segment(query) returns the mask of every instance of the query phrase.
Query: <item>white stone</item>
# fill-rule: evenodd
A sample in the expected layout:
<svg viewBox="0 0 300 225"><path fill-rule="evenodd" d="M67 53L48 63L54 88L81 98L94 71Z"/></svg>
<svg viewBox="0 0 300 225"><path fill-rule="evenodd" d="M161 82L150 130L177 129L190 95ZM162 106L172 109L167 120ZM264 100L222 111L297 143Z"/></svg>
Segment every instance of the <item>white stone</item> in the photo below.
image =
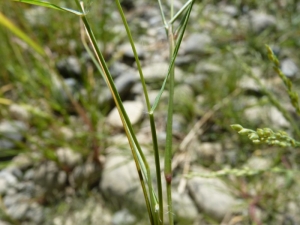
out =
<svg viewBox="0 0 300 225"><path fill-rule="evenodd" d="M193 33L182 43L182 47L184 50L186 54L202 54L207 52L207 47L212 44L212 39L208 34L204 33Z"/></svg>
<svg viewBox="0 0 300 225"><path fill-rule="evenodd" d="M282 128L286 128L290 127L290 124L282 114L276 107L272 106L253 106L255 107L248 108L244 111L245 117L248 120L255 123L262 123L260 122L269 120L269 123L271 123L273 127L278 129Z"/></svg>
<svg viewBox="0 0 300 225"><path fill-rule="evenodd" d="M251 11L250 14L250 24L255 32L260 32L268 28L276 25L276 18L272 15L267 14L263 12L255 11Z"/></svg>
<svg viewBox="0 0 300 225"><path fill-rule="evenodd" d="M14 205L13 205L7 209L7 214L9 214L13 219L20 220L24 219L24 218L29 207L29 204L25 202L18 202L18 204Z"/></svg>
<svg viewBox="0 0 300 225"><path fill-rule="evenodd" d="M137 124L142 118L144 114L144 106L142 102L136 101L127 101L123 103L123 104L128 116L130 121L132 125ZM111 125L117 128L123 128L123 125L117 108L115 107L109 114L107 118L107 122Z"/></svg>
<svg viewBox="0 0 300 225"><path fill-rule="evenodd" d="M24 132L27 128L26 124L20 121L4 121L0 123L0 136L2 136L0 139L0 149L7 149L12 148L16 145L12 142L14 141L18 142L22 140L23 137L22 132Z"/></svg>
<svg viewBox="0 0 300 225"><path fill-rule="evenodd" d="M59 129L59 133L67 140L71 140L74 136L74 134L73 130L67 127L62 127Z"/></svg>
<svg viewBox="0 0 300 225"><path fill-rule="evenodd" d="M11 106L10 104L9 110L10 114L14 119L26 122L29 120L30 116L28 112L25 108L21 106L16 104L12 104Z"/></svg>
<svg viewBox="0 0 300 225"><path fill-rule="evenodd" d="M13 187L15 187L18 181L16 177L12 174L8 172L4 171L1 171L0 174L0 195L7 193L7 191Z"/></svg>
<svg viewBox="0 0 300 225"><path fill-rule="evenodd" d="M156 62L158 63L153 63L143 68L143 74L146 81L147 82L153 82L159 80L164 80L167 75L169 64L165 62ZM178 81L182 80L183 76L183 71L178 68L175 68L175 80ZM139 76L138 74L137 76Z"/></svg>
<svg viewBox="0 0 300 225"><path fill-rule="evenodd" d="M121 155L119 150L116 150L115 152L108 155L104 167L102 174L102 177L100 185L101 190L105 195L109 195L113 199L117 201L117 199L123 203L129 200L129 201L134 202L140 205L145 205L143 194L141 188L138 174L136 170L136 166L130 154L129 150L125 150L128 151L128 156L124 155Z"/></svg>
<svg viewBox="0 0 300 225"><path fill-rule="evenodd" d="M189 180L187 186L193 198L195 203L199 208L212 217L220 221L224 219L225 216L233 212L236 212L237 209L241 209L240 201L234 198L234 197L231 193L230 189L221 179L217 178L204 178L200 177L195 177ZM204 170L200 168L199 172L204 172Z"/></svg>
<svg viewBox="0 0 300 225"><path fill-rule="evenodd" d="M252 157L247 161L246 166L252 169L259 170L263 170L267 169L271 167L272 162L266 158L259 157L255 156Z"/></svg>
<svg viewBox="0 0 300 225"><path fill-rule="evenodd" d="M58 150L57 148L56 154L59 162L64 165L69 167L73 167L80 163L81 161L81 155L73 150L69 148L59 148Z"/></svg>
<svg viewBox="0 0 300 225"><path fill-rule="evenodd" d="M173 189L172 193L173 207L174 212L176 216L187 219L192 220L192 221L196 219L198 215L198 212L196 207L192 200L188 195L189 194L185 193L180 194L176 191Z"/></svg>
<svg viewBox="0 0 300 225"><path fill-rule="evenodd" d="M281 69L284 75L285 75L290 78L296 76L299 71L299 69L295 62L291 59L285 59L281 61Z"/></svg>
<svg viewBox="0 0 300 225"><path fill-rule="evenodd" d="M0 195L4 195L6 193L8 186L7 181L5 179L1 178L0 179Z"/></svg>

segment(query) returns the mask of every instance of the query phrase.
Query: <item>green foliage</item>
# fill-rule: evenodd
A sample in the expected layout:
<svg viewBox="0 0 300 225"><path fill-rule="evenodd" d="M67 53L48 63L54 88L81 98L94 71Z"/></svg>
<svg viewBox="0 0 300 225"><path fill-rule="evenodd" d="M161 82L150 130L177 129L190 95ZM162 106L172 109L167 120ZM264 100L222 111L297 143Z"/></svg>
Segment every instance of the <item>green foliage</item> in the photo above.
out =
<svg viewBox="0 0 300 225"><path fill-rule="evenodd" d="M100 74L109 79L109 71L103 70L107 61L97 62L97 58L106 53L105 42L123 41L124 35L115 35L110 22L111 11L114 1L99 1L101 13L96 6L88 12L84 11L79 6L76 10L60 7L48 2L32 0L22 0L17 2L24 2L59 10L48 10L44 17L56 18L58 14L64 23L52 23L46 27L40 26L31 26L21 13L24 5L13 3L19 6L16 10L17 17L13 15L14 10L2 10L6 16L0 18L2 42L0 47L4 56L0 63L3 70L1 76L4 86L0 86L0 116L9 118L5 111L8 106L14 102L23 105L33 116L29 123L32 128L28 132L24 149L37 149L42 152L43 159L56 160L54 148L67 145L83 155L85 159L89 157L91 149L104 149L106 144L105 127L102 122L104 116L97 106L96 98L101 94L102 84ZM238 34L227 28L218 27L215 20L212 24L205 23L206 27L199 27L201 21L209 21L199 9L199 21L194 21L192 25L197 32L202 29L213 37L214 45L204 57L193 56L196 64L204 64L212 62L220 66L220 71L204 72L206 76L204 81L194 82L205 104L185 101L198 108L197 114L190 112L197 109L182 109L177 111L188 110L187 128L191 126L197 118L205 117L211 108L217 106L210 118L203 126L204 134L196 137L201 141L215 141L227 143L231 135L228 131L228 124L237 123L246 123L241 116L243 112L235 101L236 97L235 92L242 93L237 85L244 72L253 77L262 89L262 94L268 97L269 101L279 109L296 130L298 125L288 112L272 94L252 72L251 68L259 66L265 67L264 51L262 45L270 35L270 43L279 41L280 46L296 46L298 38L297 34L298 30L297 18L291 19L294 25L294 30L285 31L285 37L279 40L278 33L271 34L267 32L261 35L242 33ZM142 69L135 51L134 42L125 15L119 6L119 12L121 16L134 52L144 91L152 133L153 145L155 156L157 181L160 182L160 167L154 116L159 104L159 100L168 82L172 79L174 62L179 49L194 1L188 0L184 6L169 19L165 19L165 10L159 0L163 22L170 39L176 34L177 38L173 44L170 40L171 51L170 56L169 69L164 81L160 86L160 92L152 106L147 99L147 89L143 79ZM85 89L87 93L76 92L73 96L55 70L54 64L58 57L71 54L80 57L81 47L71 50L65 47L69 42L76 41L79 36L78 17L82 19L86 17L85 26L91 25L87 35L93 40L92 32L96 37L99 46L99 36L101 41L100 51L95 53L93 59L98 71L94 71L90 68L83 67ZM153 223L158 225L164 214L162 202L161 184L155 186L151 184L152 179L149 169L134 133L123 109L117 93L113 93L119 107L137 168L141 175L141 181L148 205L148 211ZM284 147L289 146L296 147L300 144L282 131L275 132L267 128L254 130L246 129L239 125L233 125L232 127L255 143L263 143ZM222 177L230 175L247 179L257 178L257 183L261 182L260 178L269 172L282 175L287 177L294 173L288 174L292 170L276 167L264 170L256 170L241 166L241 168L223 169L207 174L197 174L191 173L188 177L200 176L205 177ZM269 49L269 56L274 65L274 69L282 79L287 88L289 96L293 105L299 114L298 96L292 86L292 82L283 74L279 67L279 61ZM236 166L243 165L245 161L253 151L252 147L244 141L238 149L241 149L232 165ZM172 123L169 121L168 140L168 149L166 159L166 173L171 174L171 159L177 146L172 144ZM229 45L231 41L239 52L239 45L244 45L248 47L246 54L237 54L236 59L223 47ZM66 127L74 131L75 135L71 140L66 141L59 132L61 127ZM53 79L61 83L66 94L66 98L53 87ZM271 1L263 2L255 1L255 8L270 6L274 8L275 3ZM81 117L80 122L72 120L68 112L71 107L75 115ZM30 48L24 47L13 40L12 34L25 42ZM273 162L280 162L280 156L286 154L288 158L291 153L281 151L279 155ZM40 54L38 50L51 49L54 53ZM67 1L68 7L75 8L75 1ZM209 1L197 2L197 7L203 7ZM172 102L168 120L172 122ZM270 209L278 210L276 204L270 204ZM220 104L229 96L229 104ZM168 209L170 218L172 224L172 209ZM207 165L212 169L222 165ZM96 43L87 43L87 47L93 45L95 49ZM265 208L267 200L260 203ZM252 125L247 120L246 128ZM285 17L285 11L283 10L279 12ZM13 22L14 28L6 21ZM46 47L40 45L41 39ZM108 81L112 90L114 85ZM210 26L217 29L207 30ZM244 3L240 3L240 8L244 7ZM171 28L174 23L175 33ZM172 90L172 85L166 89ZM235 5L235 1L228 1ZM92 70L90 74L85 71ZM255 181L251 180L249 186ZM22 29L24 34L19 34ZM275 193L272 197L277 198ZM168 206L172 205L169 200ZM27 40L24 35L28 35ZM10 4L6 2L1 4Z"/></svg>
<svg viewBox="0 0 300 225"><path fill-rule="evenodd" d="M30 46L37 52L42 55L46 54L45 53L43 49L29 37L21 30L17 27L6 17L0 12L0 24L2 25L8 29L12 32L22 40L28 44Z"/></svg>
<svg viewBox="0 0 300 225"><path fill-rule="evenodd" d="M160 170L160 164L154 119L154 112L168 79L170 80L170 90L174 88L174 64L187 24L194 1L192 0L188 1L177 14L173 17L173 5L171 8L171 18L170 22L166 22L161 3L162 2L158 1L161 11L162 16L168 37L170 40L170 63L168 72L161 88L161 90L155 101L154 106L150 106L145 82L131 33L121 6L120 2L117 0L115 2L123 22L130 43L134 54L140 76L149 113L150 123L152 131L153 145L154 146L158 186L158 199L153 187L151 175L148 163L141 148L129 119L109 70L107 63L98 45L92 28L88 20L84 6L79 0L75 1L79 11L63 7L60 7L54 4L42 1L32 0L21 0L17 1L35 5L42 6L74 14L80 17L84 25L85 31L94 52L95 57L92 56L93 61L108 86L120 115L129 143L139 176L145 199L145 203L147 207L151 224L163 224L163 203ZM172 127L173 101L169 102L168 118L167 141L167 146L165 158L165 171L167 183L168 208L169 214L169 223L173 224L172 202L171 195L171 187L172 173L171 169L172 147ZM90 127L91 131L96 131L86 114L86 112L71 95L67 87L63 84L68 97L78 113ZM172 30L172 24L183 14L182 22L179 27L177 39ZM55 154L49 155L49 152L45 152L45 156L50 159L55 160ZM170 99L173 99L173 91L170 92ZM91 56L91 51L88 50L86 43L85 46Z"/></svg>
<svg viewBox="0 0 300 225"><path fill-rule="evenodd" d="M296 111L299 116L300 114L299 98L297 92L293 90L292 83L290 79L289 80L285 74L284 75L280 68L280 63L276 56L274 54L272 50L269 46L266 46L268 51L268 56L270 60L273 64L273 67L275 71L282 80L287 89L287 92L289 96L291 102Z"/></svg>
<svg viewBox="0 0 300 225"><path fill-rule="evenodd" d="M240 134L243 135L247 135L248 137L253 143L258 144L263 144L265 143L271 145L283 147L298 147L300 146L300 142L296 141L292 138L288 136L286 132L282 131L274 132L269 128L265 128L261 129L259 128L255 131L250 129L244 128L240 125L239 124L235 124L230 126Z"/></svg>
<svg viewBox="0 0 300 225"><path fill-rule="evenodd" d="M259 127L256 131L249 129L244 128L238 124L234 124L230 126L241 135L247 135L252 142L256 144L261 144L265 143L270 145L274 145L282 147L300 147L300 142L299 142L288 136L286 132L282 131L274 132L270 128L266 128L260 129ZM291 80L287 78L287 76L281 71L280 67L280 63L270 47L266 45L268 52L268 56L270 60L273 64L274 69L278 75L282 80L287 89L288 94L291 102L299 116L300 114L299 99L296 91L293 91L292 84ZM252 75L255 79L260 85L269 98L272 104L278 108L292 124L294 127L295 124L292 118L271 93L265 89L258 78Z"/></svg>
<svg viewBox="0 0 300 225"><path fill-rule="evenodd" d="M84 15L81 12L71 9L63 7L60 7L56 5L45 1L33 0L15 0L13 1L20 2L34 5L46 7L53 9L60 10L60 11L72 13L76 15L80 16Z"/></svg>
<svg viewBox="0 0 300 225"><path fill-rule="evenodd" d="M219 170L214 172L200 173L190 173L184 176L190 179L194 177L213 178L219 177L223 177L227 176L232 175L236 177L240 177L257 176L261 175L265 173L274 173L288 175L290 176L297 173L297 171L288 170L277 167L264 169L253 169L247 167L236 169L230 169L228 168Z"/></svg>

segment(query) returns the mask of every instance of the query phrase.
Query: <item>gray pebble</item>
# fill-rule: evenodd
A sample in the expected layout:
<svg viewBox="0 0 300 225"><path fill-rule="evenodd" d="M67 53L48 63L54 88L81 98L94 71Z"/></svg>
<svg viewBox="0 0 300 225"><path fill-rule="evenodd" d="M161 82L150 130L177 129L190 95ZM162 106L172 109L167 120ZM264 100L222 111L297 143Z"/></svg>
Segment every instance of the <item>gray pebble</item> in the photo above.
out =
<svg viewBox="0 0 300 225"><path fill-rule="evenodd" d="M193 33L185 40L182 46L183 50L184 50L185 54L202 54L207 52L207 47L211 45L212 43L212 39L208 34L204 33Z"/></svg>
<svg viewBox="0 0 300 225"><path fill-rule="evenodd" d="M18 202L18 203L11 206L12 207L7 208L7 214L9 214L13 219L20 220L24 219L25 216L29 207L28 203L22 202Z"/></svg>
<svg viewBox="0 0 300 225"><path fill-rule="evenodd" d="M281 63L281 69L284 75L285 75L290 78L292 78L296 76L299 71L299 67L296 64L292 59L287 58L287 59L282 60Z"/></svg>
<svg viewBox="0 0 300 225"><path fill-rule="evenodd" d="M81 67L80 63L77 58L73 56L69 56L69 57L62 59L61 60L57 62L57 68L60 74L65 78L79 78L81 75Z"/></svg>
<svg viewBox="0 0 300 225"><path fill-rule="evenodd" d="M0 142L0 152L2 148L3 149L10 149L14 147L15 145L14 141L15 142L20 142L23 138L23 134L22 134L27 128L26 124L20 121L2 121L0 124L0 137L1 135Z"/></svg>
<svg viewBox="0 0 300 225"><path fill-rule="evenodd" d="M112 222L113 225L131 225L135 223L136 222L136 218L126 209L124 209L117 212L113 215Z"/></svg>

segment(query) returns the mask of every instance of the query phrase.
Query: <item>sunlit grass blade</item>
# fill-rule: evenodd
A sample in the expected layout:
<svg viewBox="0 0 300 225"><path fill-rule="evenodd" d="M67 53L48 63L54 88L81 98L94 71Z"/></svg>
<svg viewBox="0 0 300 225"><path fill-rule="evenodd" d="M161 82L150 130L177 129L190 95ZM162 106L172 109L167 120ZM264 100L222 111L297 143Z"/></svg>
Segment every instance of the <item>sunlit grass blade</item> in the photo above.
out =
<svg viewBox="0 0 300 225"><path fill-rule="evenodd" d="M98 62L93 53L89 47L86 41L85 34L82 21L81 22L81 40L85 49L87 52L89 56L92 60L94 64L97 68L97 69L100 73L104 80L105 80L104 75L100 66Z"/></svg>
<svg viewBox="0 0 300 225"><path fill-rule="evenodd" d="M2 25L11 31L12 33L25 42L37 52L41 55L45 55L45 53L43 49L35 42L21 30L16 26L4 15L0 12L0 24Z"/></svg>
<svg viewBox="0 0 300 225"><path fill-rule="evenodd" d="M11 100L4 98L0 98L0 104L7 105L9 105L13 103Z"/></svg>
<svg viewBox="0 0 300 225"><path fill-rule="evenodd" d="M83 13L76 10L70 9L65 7L61 7L56 5L49 2L44 1L32 0L15 0L13 1L19 2L26 3L34 5L46 7L62 11L69 12L75 14L79 16L83 15Z"/></svg>
<svg viewBox="0 0 300 225"><path fill-rule="evenodd" d="M100 67L102 71L106 82L110 90L123 124L132 152L139 176L145 199L151 224L155 224L154 213L155 198L153 197L154 193L151 193L152 187L152 181L149 166L138 142L134 132L128 116L125 110L118 92L111 75L109 71L105 60L97 44L97 42L92 30L86 17L85 17L83 5L77 0L76 0L76 4L82 11L83 16L81 18L84 24L87 34L89 38L96 57L98 61ZM148 193L145 184L145 180L147 181L148 189L150 193ZM141 160L138 160L140 156ZM150 203L148 202L150 198Z"/></svg>
<svg viewBox="0 0 300 225"><path fill-rule="evenodd" d="M153 211L151 205L152 204L150 199L149 198L148 191L146 187L147 180L149 181L147 182L152 182L150 178L150 181L148 175L147 167L148 166L143 163L139 163L144 161L140 155L138 156L139 151L137 147L134 143L134 139L130 133L124 117L120 114L122 122L123 122L126 135L127 135L129 143L135 163L140 181L143 192L144 193L145 201L151 225L155 225L155 220L153 215Z"/></svg>

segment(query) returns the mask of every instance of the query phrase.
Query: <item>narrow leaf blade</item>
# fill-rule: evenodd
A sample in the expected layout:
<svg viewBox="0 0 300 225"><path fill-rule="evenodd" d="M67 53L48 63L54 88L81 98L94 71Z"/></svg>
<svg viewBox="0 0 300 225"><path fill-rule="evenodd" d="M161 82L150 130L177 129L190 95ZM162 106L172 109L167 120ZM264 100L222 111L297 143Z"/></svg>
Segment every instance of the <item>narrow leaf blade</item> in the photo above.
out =
<svg viewBox="0 0 300 225"><path fill-rule="evenodd" d="M34 5L46 7L58 10L72 13L79 16L83 15L83 13L76 10L70 9L65 7L61 7L51 3L45 1L33 0L15 0L13 1L20 2Z"/></svg>
<svg viewBox="0 0 300 225"><path fill-rule="evenodd" d="M30 46L37 52L42 55L44 55L45 54L43 49L29 37L21 30L16 26L6 17L0 12L0 25L2 25L12 32L15 35L25 42Z"/></svg>
<svg viewBox="0 0 300 225"><path fill-rule="evenodd" d="M154 103L151 109L150 114L152 111L153 113L156 108L160 99L165 88L166 82L170 74L172 67L174 66L175 60L179 50L183 37L186 27L187 23L189 19L190 13L194 2L192 2L192 3L189 7L184 18L183 29L182 27L180 34L179 32L178 40L176 44L175 49L173 53L172 59L170 64L169 67L167 75L159 92L159 93L155 99Z"/></svg>

